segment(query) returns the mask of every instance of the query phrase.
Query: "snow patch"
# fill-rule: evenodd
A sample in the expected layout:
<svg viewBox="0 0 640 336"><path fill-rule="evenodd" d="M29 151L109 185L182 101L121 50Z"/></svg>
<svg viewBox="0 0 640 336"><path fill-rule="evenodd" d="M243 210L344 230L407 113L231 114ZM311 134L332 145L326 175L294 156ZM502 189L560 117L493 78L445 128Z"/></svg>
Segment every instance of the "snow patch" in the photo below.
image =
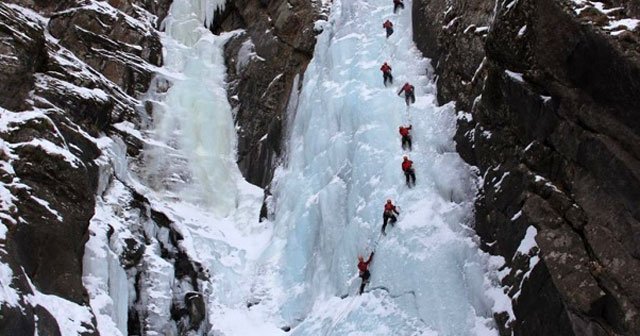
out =
<svg viewBox="0 0 640 336"><path fill-rule="evenodd" d="M462 111L459 111L457 114L457 119L460 120L464 120L469 123L473 121L473 115L470 113Z"/></svg>
<svg viewBox="0 0 640 336"><path fill-rule="evenodd" d="M519 30L517 34L518 39L519 38L525 35L527 29L527 25L523 25Z"/></svg>
<svg viewBox="0 0 640 336"><path fill-rule="evenodd" d="M529 251L535 247L537 247L537 242L536 244L535 238L537 234L537 229L533 226L532 225L528 227L526 231L525 236L522 240L517 250L518 253L525 255L529 253Z"/></svg>
<svg viewBox="0 0 640 336"><path fill-rule="evenodd" d="M8 145L13 148L26 147L36 147L41 149L47 153L54 156L58 156L62 157L64 161L68 163L74 168L78 168L84 165L80 159L73 154L66 148L61 147L48 140L40 138L36 138L26 142L17 143Z"/></svg>
<svg viewBox="0 0 640 336"><path fill-rule="evenodd" d="M20 297L15 289L10 285L13 281L13 273L10 267L6 264L0 262L0 301L3 305L7 305L13 307L18 307ZM4 225L0 225L0 228L6 232L6 228ZM1 234L2 239L4 239L4 233Z"/></svg>
<svg viewBox="0 0 640 336"><path fill-rule="evenodd" d="M505 73L511 78L517 82L524 83L524 81L522 73L519 73L508 70L505 70Z"/></svg>

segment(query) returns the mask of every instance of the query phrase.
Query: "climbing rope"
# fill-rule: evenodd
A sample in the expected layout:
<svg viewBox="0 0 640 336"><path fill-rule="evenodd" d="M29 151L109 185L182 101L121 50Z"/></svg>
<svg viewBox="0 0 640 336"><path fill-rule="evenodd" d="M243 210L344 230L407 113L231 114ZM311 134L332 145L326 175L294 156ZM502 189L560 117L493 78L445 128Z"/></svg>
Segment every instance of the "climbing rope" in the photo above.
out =
<svg viewBox="0 0 640 336"><path fill-rule="evenodd" d="M350 301L340 312L327 331L322 334L325 335L330 335L330 331L331 333L335 328L348 314L351 311L353 303L355 302L358 297L358 295L353 295L353 296Z"/></svg>

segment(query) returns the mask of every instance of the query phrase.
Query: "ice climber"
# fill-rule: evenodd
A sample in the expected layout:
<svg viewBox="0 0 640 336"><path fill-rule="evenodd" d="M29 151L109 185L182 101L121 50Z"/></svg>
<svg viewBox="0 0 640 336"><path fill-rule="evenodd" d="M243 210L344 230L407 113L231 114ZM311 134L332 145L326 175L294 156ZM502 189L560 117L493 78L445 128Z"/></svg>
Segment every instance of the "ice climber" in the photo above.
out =
<svg viewBox="0 0 640 336"><path fill-rule="evenodd" d="M396 13L399 8L402 9L404 9L404 5L403 0L393 0L394 5L394 9L393 12Z"/></svg>
<svg viewBox="0 0 640 336"><path fill-rule="evenodd" d="M391 21L387 20L383 23L383 28L387 29L386 30L386 37L388 38L392 35L394 31L393 30L393 24Z"/></svg>
<svg viewBox="0 0 640 336"><path fill-rule="evenodd" d="M357 266L359 270L359 276L362 280L359 291L359 294L362 294L366 285L368 282L370 277L370 273L368 269L370 262L371 262L374 255L374 251L373 253L372 251L367 261L364 261L364 259L362 256L358 256L359 261Z"/></svg>
<svg viewBox="0 0 640 336"><path fill-rule="evenodd" d="M396 215L399 215L399 213L394 205L390 199L389 198L384 206L383 219L383 225L381 231L382 235L386 235L385 229L390 219L390 223L393 227L397 219Z"/></svg>
<svg viewBox="0 0 640 336"><path fill-rule="evenodd" d="M407 81L402 87L398 93L399 96L403 92L404 92L406 105L408 106L413 103L415 103L414 86L410 84Z"/></svg>
<svg viewBox="0 0 640 336"><path fill-rule="evenodd" d="M407 186L410 188L415 185L416 180L415 173L413 166L413 161L409 160L408 156L404 156L403 161L401 166L403 171L405 175L406 181Z"/></svg>
<svg viewBox="0 0 640 336"><path fill-rule="evenodd" d="M391 84L393 84L393 77L391 73L392 69L387 63L388 62L384 62L380 69L382 71L383 75L383 82L386 88L388 82Z"/></svg>
<svg viewBox="0 0 640 336"><path fill-rule="evenodd" d="M411 140L410 131L412 129L412 125L407 126L409 127L400 126L399 128L399 132L401 136L402 146L403 150L407 150L407 148L410 152L412 149L412 144Z"/></svg>

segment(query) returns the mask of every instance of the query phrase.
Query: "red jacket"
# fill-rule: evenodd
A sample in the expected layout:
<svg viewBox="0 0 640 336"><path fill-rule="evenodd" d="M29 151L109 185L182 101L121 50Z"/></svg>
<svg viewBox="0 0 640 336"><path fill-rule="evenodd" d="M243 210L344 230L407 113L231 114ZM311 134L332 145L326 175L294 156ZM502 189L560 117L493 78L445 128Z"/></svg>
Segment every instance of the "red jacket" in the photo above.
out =
<svg viewBox="0 0 640 336"><path fill-rule="evenodd" d="M384 28L388 29L393 27L393 25L391 21L388 20L383 23L383 28Z"/></svg>
<svg viewBox="0 0 640 336"><path fill-rule="evenodd" d="M403 85L403 86L398 93L399 94L401 94L404 90L405 94L409 94L413 93L414 89L414 86L407 83L408 84Z"/></svg>
<svg viewBox="0 0 640 336"><path fill-rule="evenodd" d="M385 212L390 211L396 211L396 207L392 204L390 203L386 203L384 207L384 210Z"/></svg>
<svg viewBox="0 0 640 336"><path fill-rule="evenodd" d="M393 69L386 63L381 66L380 70L384 73L390 72Z"/></svg>
<svg viewBox="0 0 640 336"><path fill-rule="evenodd" d="M367 261L360 261L357 266L360 272L362 273L366 271L367 271L369 264L371 261L373 256L373 252L368 259Z"/></svg>
<svg viewBox="0 0 640 336"><path fill-rule="evenodd" d="M402 3L402 0L393 0L394 5L395 4L399 4Z"/></svg>
<svg viewBox="0 0 640 336"><path fill-rule="evenodd" d="M411 124L409 127L399 127L399 132L403 138L409 136L409 130L413 129L412 128Z"/></svg>
<svg viewBox="0 0 640 336"><path fill-rule="evenodd" d="M412 161L407 159L402 162L402 169L403 171L407 171L411 169L412 167L413 162Z"/></svg>

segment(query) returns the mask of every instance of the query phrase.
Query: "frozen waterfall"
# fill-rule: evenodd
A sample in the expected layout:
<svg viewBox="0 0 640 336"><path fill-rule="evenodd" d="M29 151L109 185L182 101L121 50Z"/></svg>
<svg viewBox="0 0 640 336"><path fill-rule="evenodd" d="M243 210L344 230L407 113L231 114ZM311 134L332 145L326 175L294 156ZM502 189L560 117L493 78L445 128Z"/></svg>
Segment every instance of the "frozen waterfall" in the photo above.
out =
<svg viewBox="0 0 640 336"><path fill-rule="evenodd" d="M276 174L274 193L275 218L273 239L263 256L259 283L267 285L259 290L261 303L276 311L283 324L292 327L293 335L496 335L491 319L494 299L488 293L492 287L488 272L488 256L479 251L470 228L475 190L472 171L457 155L452 138L455 131L455 113L452 106L436 107L432 78L425 71L429 66L412 42L410 10L404 9L394 16L391 0L334 0L330 17L318 39L314 56L305 74L296 112L290 121L287 163ZM417 188L407 189L400 167L402 156L398 125L413 124L413 151L408 154L416 166ZM370 268L372 276L367 293L357 297L356 256L368 254L376 246L376 255ZM403 209L395 228L387 228L388 236L380 238L383 204L388 197ZM415 85L417 101L408 111L396 92L405 81ZM379 67L385 60L392 66L395 79L394 87L384 88ZM388 18L395 24L395 33L387 40L381 24Z"/></svg>
<svg viewBox="0 0 640 336"><path fill-rule="evenodd" d="M206 301L209 324L199 332L214 335L497 335L491 318L496 305L506 302L495 282L494 262L478 249L471 224L475 187L472 170L457 156L452 138L456 126L453 106L437 107L428 63L412 43L410 7L393 15L391 0L334 0L329 20L317 23L324 31L319 35L314 55L305 73L301 92L294 92L288 118L286 164L276 171L270 208L275 211L271 221L257 222L264 193L243 179L235 162L235 132L232 112L226 96L223 46L234 32L214 36L207 28L215 9L225 2L213 0L174 0L164 23L164 61L147 101L153 106L153 122L140 135L147 143L141 168L129 173L123 144L105 138L102 145L118 178L104 192L91 225L94 232L106 231L105 223L119 223L117 218L138 216L121 208L131 197L124 183L146 197L153 208L167 215L183 239L179 243L191 260L199 262L212 276L198 283ZM141 267L140 289L138 294L114 259L121 246L113 246L105 239L92 238L87 245L86 279L102 332L125 334L127 304L136 296L147 309L143 324L148 335L176 332L171 320L171 302L181 300L192 284L175 281L173 265L162 259L158 241L168 240L168 230L145 223L144 234L158 239L149 241ZM416 163L417 187L408 190L399 166L402 156L398 125L412 123L414 150L407 154ZM370 268L372 277L365 294L358 296L357 256L368 254L376 246L376 254ZM402 210L397 224L381 239L382 205L390 197ZM408 111L396 92L406 80L416 86L416 103ZM379 67L386 60L393 67L395 84L385 89ZM381 26L386 18L394 22L396 32L387 40ZM131 228L114 225L115 236L126 237Z"/></svg>
<svg viewBox="0 0 640 336"><path fill-rule="evenodd" d="M211 208L226 216L235 205L237 194L236 181L242 178L235 163L235 131L224 84L226 72L222 49L229 36L215 36L205 27L204 23L210 24L215 8L224 6L224 1L207 0L193 1L177 0L172 3L168 16L163 23L167 35L163 38L164 52L164 76L158 76L157 81L166 80L170 82L167 93L161 94L160 101L154 110L154 137L159 145L151 147L147 156L149 160L146 167L156 188L165 189L175 197Z"/></svg>

